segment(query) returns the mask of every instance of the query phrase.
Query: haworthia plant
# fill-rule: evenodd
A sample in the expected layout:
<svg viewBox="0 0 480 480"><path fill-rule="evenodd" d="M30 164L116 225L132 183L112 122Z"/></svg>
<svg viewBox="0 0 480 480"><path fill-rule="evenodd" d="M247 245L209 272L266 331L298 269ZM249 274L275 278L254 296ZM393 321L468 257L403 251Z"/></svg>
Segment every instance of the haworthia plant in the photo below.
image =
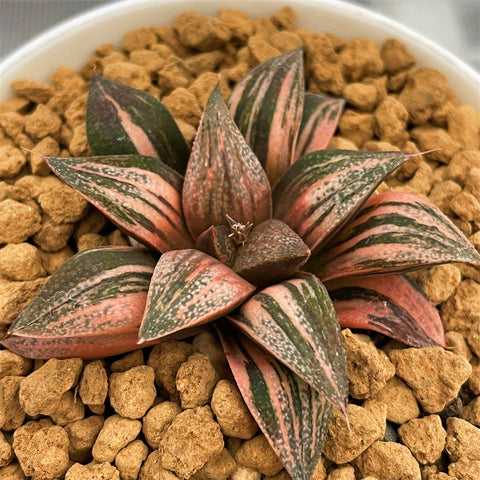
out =
<svg viewBox="0 0 480 480"><path fill-rule="evenodd" d="M78 253L56 271L35 300L17 318L1 343L21 355L39 358L79 356L85 358L118 354L175 336L189 336L209 322L214 322L239 389L258 424L294 480L310 480L320 456L333 405L346 412L347 390L346 362L340 326L375 330L412 346L445 345L440 317L416 285L401 272L450 261L480 264L480 255L454 225L436 207L412 195L393 192L375 195L376 187L410 156L400 152L364 152L327 149L345 101L305 92L303 49L297 49L258 65L239 82L225 105L218 87L213 90L190 153L171 115L161 103L149 95L97 76L90 86L86 134L95 157L71 159L45 157L54 172L108 216L115 224L146 247L145 251L128 247L102 247Z"/></svg>

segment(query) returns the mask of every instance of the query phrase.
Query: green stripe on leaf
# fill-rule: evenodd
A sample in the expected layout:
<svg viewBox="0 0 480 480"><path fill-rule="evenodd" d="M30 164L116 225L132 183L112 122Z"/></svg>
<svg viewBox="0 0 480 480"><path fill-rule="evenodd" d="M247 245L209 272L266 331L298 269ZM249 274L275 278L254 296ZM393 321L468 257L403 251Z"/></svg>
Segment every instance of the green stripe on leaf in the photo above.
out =
<svg viewBox="0 0 480 480"><path fill-rule="evenodd" d="M141 341L154 340L179 331L214 320L230 312L246 300L254 292L255 287L240 277L226 266L217 260L202 252L188 249L168 252L162 255L154 271L148 296L145 314L140 331Z"/></svg>
<svg viewBox="0 0 480 480"><path fill-rule="evenodd" d="M86 337L92 337L92 342L97 342L94 338L117 334L122 335L133 330L137 332L143 315L149 286L155 263L154 258L146 252L130 247L103 247L83 251L72 257L58 268L33 301L23 310L9 329L9 334L13 336L37 340L29 342L41 347L43 343L58 343L61 348L63 338L79 338L78 343L87 342L91 340L79 340ZM36 352L28 350L24 354L31 356Z"/></svg>
<svg viewBox="0 0 480 480"><path fill-rule="evenodd" d="M197 237L213 225L228 225L227 215L242 224L257 224L271 217L271 194L269 182L262 167L231 118L217 86L212 92L198 130L185 176L183 191L183 206L188 227L193 237Z"/></svg>
<svg viewBox="0 0 480 480"><path fill-rule="evenodd" d="M236 382L250 411L293 480L310 480L320 457L330 421L332 409L325 396L312 388L299 377L269 354L261 349L243 335L234 332L223 322L218 329L220 337Z"/></svg>
<svg viewBox="0 0 480 480"><path fill-rule="evenodd" d="M415 195L398 192L386 192L374 196L369 199L353 221L339 234L331 248L310 260L308 269L315 272L324 281L353 276L408 271L432 265L454 262L465 262L480 265L480 255L465 236L460 231L436 206Z"/></svg>
<svg viewBox="0 0 480 480"><path fill-rule="evenodd" d="M400 152L363 152L343 150L325 150L308 154L295 162L273 190L274 217L285 222L298 234L314 253L320 250L331 237L351 218L389 173L410 157Z"/></svg>
<svg viewBox="0 0 480 480"><path fill-rule="evenodd" d="M187 145L178 127L170 113L160 101L147 93L95 75L92 79L88 99L86 127L89 144L94 154L99 156L125 154L137 154L154 157L160 160L183 175L185 171L189 153Z"/></svg>
<svg viewBox="0 0 480 480"><path fill-rule="evenodd" d="M344 410L347 396L347 382L345 353L339 325L332 303L325 288L314 275L305 274L302 278L291 279L267 288L258 293L242 305L238 313L229 317L234 324L292 370L315 389L324 393L332 404Z"/></svg>
<svg viewBox="0 0 480 480"><path fill-rule="evenodd" d="M401 275L377 275L379 276L356 277L330 282L327 287L340 323L343 328L352 328L374 330L411 346L419 348L438 345L445 346L444 331L438 311L413 281Z"/></svg>
<svg viewBox="0 0 480 480"><path fill-rule="evenodd" d="M305 96L301 124L295 151L295 160L309 153L320 150L326 149L336 130L345 103L345 99L329 97L315 93L307 92Z"/></svg>
<svg viewBox="0 0 480 480"><path fill-rule="evenodd" d="M50 167L61 179L74 188L122 229L142 243L162 252L174 249L191 247L193 243L184 221L181 200L182 179L179 174L159 160L139 155L123 155L118 156L75 158L45 157Z"/></svg>
<svg viewBox="0 0 480 480"><path fill-rule="evenodd" d="M294 161L293 153L301 119L304 93L303 50L299 48L266 61L252 70L236 85L229 99L229 106L230 112L241 132L263 166L272 186L280 178Z"/></svg>

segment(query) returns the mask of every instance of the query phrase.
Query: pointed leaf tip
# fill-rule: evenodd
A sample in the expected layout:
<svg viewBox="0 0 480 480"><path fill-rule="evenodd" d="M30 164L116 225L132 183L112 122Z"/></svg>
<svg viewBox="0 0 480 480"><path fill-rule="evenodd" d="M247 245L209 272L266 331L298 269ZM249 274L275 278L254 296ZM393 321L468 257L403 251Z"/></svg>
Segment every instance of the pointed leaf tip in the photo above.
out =
<svg viewBox="0 0 480 480"><path fill-rule="evenodd" d="M174 119L164 105L153 96L143 91L95 75L92 79L88 97L86 125L88 140L94 155L141 154L159 159L180 173L184 174L189 154L188 147Z"/></svg>
<svg viewBox="0 0 480 480"><path fill-rule="evenodd" d="M240 277L226 266L217 260L202 252L188 249L168 252L162 255L158 262L153 275L147 301L147 306L140 330L140 341L153 340L184 329L214 320L230 312L253 294L255 287Z"/></svg>
<svg viewBox="0 0 480 480"><path fill-rule="evenodd" d="M235 87L229 99L229 109L242 134L262 164L272 185L276 183L294 161L294 148L300 126L304 97L304 87L303 48L298 48L277 57L267 60L250 71Z"/></svg>
<svg viewBox="0 0 480 480"><path fill-rule="evenodd" d="M178 173L157 159L138 155L120 155L116 156L68 158L47 157L46 161L54 173L75 189L122 229L142 243L162 252L174 249L192 247L193 243L184 221L181 199L182 178Z"/></svg>
<svg viewBox="0 0 480 480"><path fill-rule="evenodd" d="M195 239L213 225L227 225L227 215L244 224L249 222L256 224L271 217L271 191L265 172L233 121L229 113L217 86L213 91L208 101L206 109L203 114L192 150L185 177L183 189L183 207L188 228Z"/></svg>
<svg viewBox="0 0 480 480"><path fill-rule="evenodd" d="M246 337L231 330L225 321L218 325L219 335L238 387L250 411L287 471L293 480L310 480L320 458L332 414L332 408L325 396L313 389L290 370L257 346Z"/></svg>
<svg viewBox="0 0 480 480"><path fill-rule="evenodd" d="M308 269L315 272L323 281L360 275L384 274L394 272L406 272L427 266L455 262L462 262L480 264L480 255L466 237L437 207L426 200L413 194L398 192L384 192L368 199L353 221L340 232L331 248L310 260Z"/></svg>
<svg viewBox="0 0 480 480"><path fill-rule="evenodd" d="M304 104L301 123L295 151L295 159L297 160L308 153L321 150L326 149L335 132L342 112L345 104L345 100L340 98L335 98L310 92L306 92L304 99Z"/></svg>
<svg viewBox="0 0 480 480"><path fill-rule="evenodd" d="M310 153L296 161L274 188L273 193L274 217L287 223L303 240L309 247L313 254L320 252L322 248L343 225L352 217L388 174L404 162L408 157L402 152L365 152L342 150L324 150Z"/></svg>
<svg viewBox="0 0 480 480"><path fill-rule="evenodd" d="M318 391L323 392L332 404L341 408L348 394L345 351L339 324L331 301L325 288L314 275L306 274L303 277L289 280L264 289L245 302L236 314L229 316L234 325L253 339Z"/></svg>

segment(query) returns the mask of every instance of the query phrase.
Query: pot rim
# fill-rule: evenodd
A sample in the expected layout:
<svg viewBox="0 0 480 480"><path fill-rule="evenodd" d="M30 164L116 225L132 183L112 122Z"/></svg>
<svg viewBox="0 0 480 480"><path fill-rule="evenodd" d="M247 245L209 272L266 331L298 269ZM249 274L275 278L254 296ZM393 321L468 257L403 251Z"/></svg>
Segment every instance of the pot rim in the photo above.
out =
<svg viewBox="0 0 480 480"><path fill-rule="evenodd" d="M208 15L215 15L220 8L231 8L242 11L253 17L273 14L285 5L291 6L297 14L297 25L315 32L329 32L347 39L364 35L379 43L391 37L400 40L417 59L417 66L426 66L438 69L447 77L450 87L458 96L461 101L469 104L480 110L480 74L444 48L416 32L389 18L362 7L338 0L243 0L123 0L94 8L69 19L45 31L11 53L0 64L0 101L14 95L10 85L14 80L21 78L49 82L56 68L62 64L78 70L92 57L94 49L104 43L120 43L122 36L131 30L143 26L172 24L175 17L181 12L192 10Z"/></svg>

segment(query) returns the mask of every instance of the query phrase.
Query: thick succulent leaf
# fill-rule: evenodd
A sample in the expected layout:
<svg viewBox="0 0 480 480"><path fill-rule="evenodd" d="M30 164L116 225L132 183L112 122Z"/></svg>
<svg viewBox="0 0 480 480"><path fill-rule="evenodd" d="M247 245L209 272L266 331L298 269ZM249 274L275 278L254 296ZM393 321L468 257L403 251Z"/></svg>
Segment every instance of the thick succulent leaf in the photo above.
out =
<svg viewBox="0 0 480 480"><path fill-rule="evenodd" d="M138 339L139 325L125 332L110 334L102 332L95 336L67 336L63 337L53 336L32 337L12 334L8 334L0 343L10 350L18 354L28 358L42 359L57 358L77 358L90 359L122 354L128 352L144 347L146 345L138 345Z"/></svg>
<svg viewBox="0 0 480 480"><path fill-rule="evenodd" d="M239 246L235 258L232 269L244 278L256 285L264 285L290 278L307 260L310 255L310 251L299 236L283 222L275 219L269 219L254 227L250 232L244 244Z"/></svg>
<svg viewBox="0 0 480 480"><path fill-rule="evenodd" d="M226 265L231 266L235 256L236 250L236 246L231 234L230 228L224 225L217 226L212 226L200 235L196 240L195 245L196 249L200 250L217 259Z"/></svg>
<svg viewBox="0 0 480 480"><path fill-rule="evenodd" d="M271 192L268 180L262 167L231 118L217 86L211 94L201 121L193 147L185 177L183 192L183 206L188 227L195 239L212 225L228 224L227 215L242 224L251 223L256 224L271 217Z"/></svg>
<svg viewBox="0 0 480 480"><path fill-rule="evenodd" d="M376 331L414 347L423 347L439 345L445 346L443 326L438 312L422 291L411 279L401 275L377 275L379 276L356 277L330 282L327 287L341 326L345 328L354 328L372 330Z"/></svg>
<svg viewBox="0 0 480 480"><path fill-rule="evenodd" d="M335 132L342 112L345 104L345 100L340 98L335 98L309 92L305 94L301 125L295 151L295 160L311 152L326 149Z"/></svg>
<svg viewBox="0 0 480 480"><path fill-rule="evenodd" d="M236 85L229 99L229 109L237 125L263 166L272 185L285 173L294 160L294 150L302 115L304 92L303 59L303 49L299 48L264 62L252 70Z"/></svg>
<svg viewBox="0 0 480 480"><path fill-rule="evenodd" d="M273 190L274 217L283 221L299 234L313 253L317 252L356 212L387 175L410 157L400 152L363 152L343 150L325 150L310 153L296 161Z"/></svg>
<svg viewBox="0 0 480 480"><path fill-rule="evenodd" d="M332 404L345 411L347 395L347 379L345 351L338 321L331 301L325 288L315 275L305 274L303 278L292 279L267 288L256 294L241 307L238 313L229 317L235 325L283 363L319 392L323 392Z"/></svg>
<svg viewBox="0 0 480 480"><path fill-rule="evenodd" d="M92 79L88 97L87 116L86 123L88 140L94 155L102 156L124 154L138 154L159 159L172 168L183 174L188 160L189 150L184 138L170 113L162 103L148 93L106 79L95 75Z"/></svg>
<svg viewBox="0 0 480 480"><path fill-rule="evenodd" d="M230 312L253 294L255 287L217 260L202 252L195 250L179 250L168 252L161 256L153 275L147 301L147 306L140 330L141 342L152 340L216 319Z"/></svg>
<svg viewBox="0 0 480 480"><path fill-rule="evenodd" d="M36 349L49 351L51 356L65 356L65 352L69 351L75 356L81 356L84 348L88 349L100 343L96 338L105 336L119 335L118 340L104 351L110 352L118 348L128 351L132 345L130 341L132 330L137 331L143 316L150 281L155 265L155 259L144 251L130 247L101 247L83 251L72 257L57 269L36 297L19 315L9 329L9 335L26 339L23 344L26 349L21 355L30 356L37 355ZM78 355L73 345L79 345ZM128 348L123 349L124 342L128 342ZM97 356L104 354L97 351ZM23 342L17 339L17 344Z"/></svg>
<svg viewBox="0 0 480 480"><path fill-rule="evenodd" d="M372 196L360 211L357 217L340 233L333 246L311 261L308 268L316 273L324 281L358 275L377 274L414 270L425 266L453 262L463 262L480 264L480 256L470 242L450 220L435 206L416 195L398 192L387 192Z"/></svg>
<svg viewBox="0 0 480 480"><path fill-rule="evenodd" d="M142 243L162 252L175 249L192 247L193 243L185 224L183 216L181 199L182 179L177 172L156 159L139 155L123 155L119 156L70 158L45 157L54 173L80 193L122 229Z"/></svg>
<svg viewBox="0 0 480 480"><path fill-rule="evenodd" d="M218 331L230 366L241 393L250 411L293 480L310 480L321 455L331 417L332 409L325 396L312 388L300 378L273 357L242 335L232 332L222 323Z"/></svg>

